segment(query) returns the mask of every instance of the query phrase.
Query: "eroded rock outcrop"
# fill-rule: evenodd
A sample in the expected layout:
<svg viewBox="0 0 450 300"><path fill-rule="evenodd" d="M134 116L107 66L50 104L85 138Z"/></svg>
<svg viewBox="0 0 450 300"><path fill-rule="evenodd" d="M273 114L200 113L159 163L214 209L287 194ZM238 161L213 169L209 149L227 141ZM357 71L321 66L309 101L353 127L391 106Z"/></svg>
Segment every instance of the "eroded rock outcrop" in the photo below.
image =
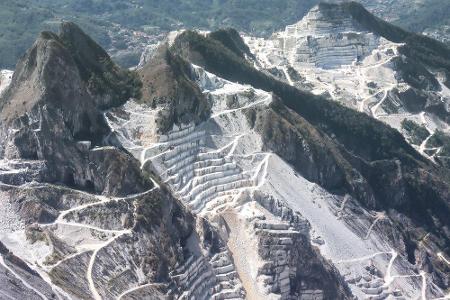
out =
<svg viewBox="0 0 450 300"><path fill-rule="evenodd" d="M100 148L92 151L95 146L102 146L102 139L110 131L99 108L106 105L111 106L117 101L126 101L126 94L121 98L109 96L113 92L108 90L101 92L95 90L91 79L96 77L95 72L105 74L109 69L113 81L120 81L124 75L113 63L104 51L74 25L65 22L60 36L47 32L42 33L25 57L19 62L10 86L3 94L0 102L2 122L0 133L4 141L0 148L1 155L5 160L22 159L45 161L47 181L59 182L89 190L119 194L135 189L136 193L150 186L148 182L139 179L139 167L132 163L126 154L114 149ZM114 172L119 171L116 176L107 176L111 169L108 161L104 159L103 155L126 163L113 164ZM129 182L122 185L120 181L126 178ZM84 57L92 52L93 58ZM113 178L118 179L112 183L108 181ZM100 158L99 152L103 153ZM80 47L75 49L70 47Z"/></svg>
<svg viewBox="0 0 450 300"><path fill-rule="evenodd" d="M245 112L255 107L266 108L273 98L269 93L226 81L209 73L198 67L192 66L194 73L191 79L203 92L211 109L211 117L203 123L176 125L166 134L156 136L156 142L148 142L149 135L153 137L152 129L141 128L142 134L134 135L132 116L143 111L135 104L126 104L122 109L114 110L107 114L110 123L115 130L118 141L130 148L136 157L140 158L143 168L160 177L170 188L173 194L183 201L193 212L209 220L227 242L228 249L222 249L219 255L212 258L213 268L221 283L214 298L240 297L244 295L249 299L288 299L302 297L315 297L329 299L346 299L350 293L337 271L322 258L311 245L308 223L301 215L275 199L257 190L265 183L267 167L271 154L263 151L259 135L251 130ZM202 260L189 262L191 272L204 269ZM210 278L205 276L205 283L198 290L203 291L209 284ZM185 278L183 284L198 285ZM118 116L125 116L124 111L130 120L120 120ZM327 285L320 284L320 278L326 278ZM147 110L149 117L153 114Z"/></svg>

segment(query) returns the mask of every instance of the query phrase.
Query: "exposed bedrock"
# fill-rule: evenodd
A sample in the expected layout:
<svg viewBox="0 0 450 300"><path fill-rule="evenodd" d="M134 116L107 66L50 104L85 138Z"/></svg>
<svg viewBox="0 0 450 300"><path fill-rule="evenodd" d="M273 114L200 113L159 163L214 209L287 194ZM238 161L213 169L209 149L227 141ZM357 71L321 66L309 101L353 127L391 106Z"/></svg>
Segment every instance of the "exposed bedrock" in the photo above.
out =
<svg viewBox="0 0 450 300"><path fill-rule="evenodd" d="M40 299L42 294L63 299L258 299L307 300L367 298L371 299L440 298L449 286L449 175L447 171L424 158L405 142L399 133L376 120L278 81L253 67L255 59L235 30L224 30L207 35L184 32L171 47L161 46L138 73L142 82L142 94L135 74L117 68L100 48L72 25L65 24L59 36L45 32L19 65L12 83L0 99L0 116L7 121L1 125L0 198L0 277L4 278L1 291L12 297ZM317 37L297 41L302 47L320 45L309 53L294 53L301 60L318 57L314 64L342 65L367 54L380 39L367 33L340 9L332 13L333 6L322 6L310 13L312 22L301 23ZM378 101L373 111L389 108L418 112L438 105L441 91L423 69L406 69L416 87L385 88L367 103ZM300 72L284 65L276 73L287 82L305 80ZM396 48L390 45L375 54L373 64L389 62ZM376 83L361 81L361 90L378 88ZM436 99L422 99L422 90L438 95ZM336 31L339 26L357 32L341 34ZM300 28L290 28L297 34Z"/></svg>
<svg viewBox="0 0 450 300"><path fill-rule="evenodd" d="M29 166L35 166L37 175L31 178L40 181L59 182L70 186L100 193L104 192L109 194L120 195L133 191L140 192L152 186L148 180L142 179L139 165L132 157L116 148L110 147L93 148L90 140L80 141L75 139L63 119L61 114L44 107L40 111L38 124L29 122L28 118L16 128L20 128L8 136L12 141L8 143L4 158L8 161L12 159L26 159L30 161ZM9 176L1 175L10 178L17 178L17 173L11 172ZM19 171L21 166L17 164L10 169ZM27 169L25 173L30 174L32 169ZM11 179L12 182L20 179Z"/></svg>
<svg viewBox="0 0 450 300"><path fill-rule="evenodd" d="M276 49L266 49L272 51L266 58L274 64L288 62L295 67L315 67L327 69L335 69L345 65L362 62L366 57L388 40L399 43L408 35L394 26L382 24L382 21L373 16L356 2L340 4L322 3L312 8L308 14L298 23L287 26L283 31L273 34L267 45L272 45ZM402 36L394 39L389 35L390 31ZM258 53L253 54L259 57ZM277 58L278 54L282 56Z"/></svg>
<svg viewBox="0 0 450 300"><path fill-rule="evenodd" d="M438 207L448 211L448 198L446 198L444 185L448 186L448 171L434 165L426 160L410 146L406 142L398 132L384 124L365 115L343 107L338 104L296 89L278 81L254 69L244 62L238 63L239 59L228 51L217 45L212 41L208 44L208 37L197 36L191 32L180 35L173 47L187 58L192 59L197 63L202 63L198 56L204 60L203 64L208 71L216 72L230 80L248 83L254 86L271 91L281 98L282 102L296 114L302 117L324 136L328 136L330 142L324 145L329 151L336 149L334 156L337 162L337 166L330 165L330 170L336 169L337 178L344 178L338 173L351 175L347 179L347 191L351 193L364 204L372 208L392 207L393 204L398 209L410 215L414 214L417 222L421 223L422 219L416 217L423 210L414 205L417 193L422 190L421 177L408 176L414 170L420 170L419 174L428 172L435 175L428 177L428 182L435 181L435 184L430 184L429 189L433 190L434 202L427 202L433 212L433 216L437 216L444 223L448 223L445 218L441 218ZM395 178L396 174L407 178L406 193L392 191L391 195L396 195L401 201L393 201L374 196L373 190L376 185L380 191L381 182L385 182L385 176ZM401 173L395 168L388 169L392 174L377 174L376 170L372 171L370 164L380 160L400 161ZM306 164L307 167L298 165L299 171L309 175L312 180L320 180L319 172L315 171L311 164ZM293 157L291 147L286 143L284 147L280 147L283 141L270 143L275 149ZM221 56L222 60L212 60L213 55L206 55L207 50L213 51L217 56ZM300 153L305 152L301 142L295 145ZM272 135L275 140L295 135L280 135ZM394 190L401 181L395 180L390 187ZM324 151L319 147L310 147L318 153ZM326 157L323 161L330 161Z"/></svg>
<svg viewBox="0 0 450 300"><path fill-rule="evenodd" d="M248 118L254 125L256 130L261 132L264 139L265 147L275 152L292 164L302 176L319 183L331 191L335 187L346 187L361 202L372 209L380 210L389 209L388 220L385 227L381 221L374 230L379 230L412 263L442 279L447 269L435 255L436 249L448 249L449 242L448 221L445 216L448 212L448 206L441 199L449 199L447 184L438 178L423 171L414 171L397 160L381 160L368 163L345 152L342 156L340 148L323 138L319 140L313 136L319 134L305 124L298 120L293 124L288 122L289 111L278 114L276 109L256 110L248 112ZM348 219L349 226L359 230L352 219ZM446 280L438 279L442 286L447 286ZM427 240L426 246L421 242L426 234ZM335 192L342 193L342 189L334 189ZM333 181L340 177L342 181ZM428 212L426 216L422 215L424 211ZM266 125L269 119L270 127ZM361 233L362 238L367 233ZM438 246L435 241L440 241ZM276 107L276 103L271 106Z"/></svg>
<svg viewBox="0 0 450 300"><path fill-rule="evenodd" d="M299 22L293 25L287 26L284 32L280 33L277 37L281 48L289 62L295 67L304 66L315 66L323 68L333 68L338 66L351 64L354 60L360 60L378 46L379 42L379 37L363 29L348 13L343 7L323 3L315 7Z"/></svg>
<svg viewBox="0 0 450 300"><path fill-rule="evenodd" d="M448 197L448 171L429 163L410 147L398 132L377 121L327 100L292 88L256 70L229 52L206 37L197 36L191 31L180 36L174 44L178 52L195 63L204 66L208 71L217 73L229 80L243 82L275 93L282 101L294 113L290 113L284 108L280 116L268 109L259 110L252 107L246 115L250 125L263 135L264 146L278 154L295 166L299 174L328 188L339 183L345 188L335 192L343 193L348 192L367 208L379 211L392 209L411 222L411 227L405 228L397 217L393 223L405 241L412 231L424 229L441 242L441 251L448 252L448 218L443 216L449 212ZM445 273L446 268L434 251L422 246L420 242L423 237L415 236L409 245L416 244L426 252L429 259L433 262L434 274ZM311 138L312 134L305 129L300 130L288 123L301 124L307 128L312 127L324 138L315 140ZM285 122L292 114L306 121ZM403 256L408 252L415 256L412 246L408 246L408 251L403 252ZM217 60L213 59L214 55L206 55L206 50L217 54ZM273 134L272 125L283 129ZM276 113L277 100L271 106ZM261 120L257 127L258 115ZM447 284L440 286L445 289ZM428 216L423 216L424 210Z"/></svg>
<svg viewBox="0 0 450 300"><path fill-rule="evenodd" d="M269 38L243 37L249 46L257 59L249 62L258 68L269 72L290 85L339 102L345 106L367 114L401 131L401 122L414 120L426 125L431 134L437 127L448 135L450 93L447 86L448 80L450 52L447 46L424 36L405 31L374 16L356 2L346 2L331 4L322 4L315 7L298 23L288 26L282 31L274 34ZM423 151L426 145L414 147L426 158L445 167L447 159L444 153L436 153L437 149ZM299 79L289 73L291 66L306 79ZM221 66L218 71L227 70L227 66ZM281 95L280 90L271 89ZM374 148L372 144L367 151ZM418 114L424 114L422 119ZM198 58L191 55L193 60Z"/></svg>
<svg viewBox="0 0 450 300"><path fill-rule="evenodd" d="M198 212L218 193L224 193L237 186L236 178L221 176L220 171L228 170L232 171L234 167L230 164L226 165L225 159L219 159L220 153L209 155L205 153L202 160L196 161L204 135L203 131L195 131L193 126L184 126L174 126L173 130L166 135L159 136L160 144L142 149L142 154L135 154L141 159L143 168L151 170L157 177L166 182L173 194L180 197L193 211ZM167 293L176 296L180 299L190 299L194 297L202 299L209 299L242 298L245 294L236 271L230 254L227 248L208 221L199 216L196 223L199 236L190 240L188 244L196 247L186 254L186 260L179 260L175 269L170 272L171 284ZM115 121L110 123L117 129L119 141L126 145L143 142L142 137L148 136L147 132L139 136L129 135L129 126L121 127L114 115L121 112L116 112L109 117ZM175 190L195 176L198 180L198 186L187 189L185 193L176 193ZM203 251L192 243L201 243L205 249L208 249L208 254L200 255ZM233 170L237 170L235 165Z"/></svg>
<svg viewBox="0 0 450 300"><path fill-rule="evenodd" d="M13 75L13 71L7 70L0 70L0 94L8 87L11 81Z"/></svg>
<svg viewBox="0 0 450 300"><path fill-rule="evenodd" d="M330 262L323 258L318 249L311 245L310 226L307 220L302 217L300 213L292 210L289 206L273 197L257 191L253 196L255 201L275 216L279 217L282 221L267 220L263 218L254 220L253 225L258 241L258 253L265 262L258 271L265 285L273 292L281 294L282 299L334 299L348 299L351 293L339 272Z"/></svg>
<svg viewBox="0 0 450 300"><path fill-rule="evenodd" d="M23 265L29 270L28 264L47 277L53 289L57 288L59 296L67 294L76 299L110 299L146 296L154 290L156 299L171 297L183 299L199 298L206 299L223 299L229 296L239 297L243 295L238 284L234 290L229 285L239 281L235 274L227 274L231 271L224 260L217 261L219 256L227 255L225 245L220 236L205 219L195 218L175 199L166 190L155 189L139 194L119 198L101 196L50 184L35 184L22 187L2 186L1 197L4 205L10 206L11 218L14 214L19 219L5 220L9 224L0 223L2 227L2 238L20 254L31 252L38 262L27 260ZM19 236L22 248L18 248L10 234ZM16 275L30 284L34 282L31 276ZM45 293L44 284L34 286L38 292ZM23 288L21 296L28 292ZM4 287L8 292L9 286Z"/></svg>
<svg viewBox="0 0 450 300"><path fill-rule="evenodd" d="M150 117L153 113L146 109L146 105L127 104L123 107L108 113L108 118L120 143L133 151L134 155L140 158L143 168L150 170L164 181L170 190L195 213L211 222L225 239L228 248L221 246L219 254L209 259L212 269L208 268L208 259L193 257L172 274L178 286L187 287L182 296L196 295L195 290L200 294L212 289L214 299L245 296L249 299L293 299L297 297L327 299L346 298L350 293L336 270L321 258L320 254L314 250L310 243L308 224L299 214L280 201L258 192L259 186L264 184L268 162L272 154L260 148L260 135L252 131L245 112L253 107L259 107L264 111L272 100L272 94L246 86L228 82L195 66L194 80L203 91L211 107L211 117L204 123L175 125L167 134L155 135L152 129L142 127L139 135L134 134L132 115L140 114ZM328 278L326 284L318 279L323 275ZM303 251L308 254L308 262L303 261ZM303 284L296 282L301 276ZM210 275L215 273L218 283L215 278Z"/></svg>

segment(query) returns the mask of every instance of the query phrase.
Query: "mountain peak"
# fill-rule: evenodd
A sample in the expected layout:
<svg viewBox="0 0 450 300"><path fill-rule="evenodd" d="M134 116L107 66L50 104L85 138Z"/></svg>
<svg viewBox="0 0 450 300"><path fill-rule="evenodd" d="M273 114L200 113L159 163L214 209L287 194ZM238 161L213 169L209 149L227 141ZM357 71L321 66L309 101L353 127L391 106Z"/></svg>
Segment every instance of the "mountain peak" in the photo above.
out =
<svg viewBox="0 0 450 300"><path fill-rule="evenodd" d="M328 22L332 22L340 26L343 31L346 28L342 25L346 25L343 20L352 20L353 16L349 8L354 6L359 6L364 9L359 3L353 2L342 2L338 3L326 2L320 2L320 3L311 8L304 18L308 19L310 18L324 20Z"/></svg>
<svg viewBox="0 0 450 300"><path fill-rule="evenodd" d="M193 80L192 72L190 64L174 53L169 49L167 45L161 45L155 52L151 61L138 71L143 84L141 102L146 103L153 107L158 105L163 107L159 114L158 122L160 132L166 132L171 130L174 124L179 125L193 123L197 124L206 119L209 114L209 107L207 100Z"/></svg>
<svg viewBox="0 0 450 300"><path fill-rule="evenodd" d="M140 82L135 73L119 68L109 57L103 49L99 46L77 26L72 23L63 23L60 35L50 32L42 32L31 47L18 63L10 85L0 97L0 137L7 142L0 146L0 155L6 159L27 159L44 161L53 171L47 175L53 181L60 181L70 185L100 191L107 189L114 190L117 186L102 182L94 181L85 167L79 168L86 163L90 147L101 145L106 135L110 132L101 110L119 105L133 96L137 96L140 89ZM92 153L89 159L97 161L97 167L105 164L104 172L109 172L106 165L110 163L101 161L107 157L113 160L123 160L119 163L130 167L124 167L124 172L131 170L132 176L139 176L139 167L133 163L129 163L127 155L110 149ZM137 185L141 187L146 186L146 181ZM11 127L16 130L10 132ZM76 144L82 141L82 145Z"/></svg>
<svg viewBox="0 0 450 300"><path fill-rule="evenodd" d="M39 39L46 40L56 40L60 41L59 36L56 34L50 31L44 31L40 32L40 33L38 37L38 41Z"/></svg>
<svg viewBox="0 0 450 300"><path fill-rule="evenodd" d="M77 25L72 22L62 22L60 28L59 37L64 44L71 53L78 65L82 76L86 80L88 80L91 73L99 71L105 68L105 65L114 65L105 50L101 47L90 37L83 32Z"/></svg>
<svg viewBox="0 0 450 300"><path fill-rule="evenodd" d="M0 114L6 121L11 120L31 110L43 97L46 92L55 91L50 87L59 82L56 78L61 80L70 75L63 76L67 70L72 70L77 69L69 52L56 34L49 32L42 32L38 37L33 45L17 64L15 72L10 85L2 96L0 103Z"/></svg>
<svg viewBox="0 0 450 300"><path fill-rule="evenodd" d="M73 92L83 90L95 97L84 97L78 105L85 101L84 99L88 98L95 102L95 106L104 108L121 104L132 97L139 97L141 84L135 73L122 69L115 64L104 50L75 24L71 22L62 22L59 34L47 31L41 32L33 45L17 64L16 71L9 88L4 94L0 104L0 108L6 119L11 119L30 110L43 95L55 95L45 99L59 99L61 94L58 90L68 90L67 86L59 86L64 82L70 85Z"/></svg>

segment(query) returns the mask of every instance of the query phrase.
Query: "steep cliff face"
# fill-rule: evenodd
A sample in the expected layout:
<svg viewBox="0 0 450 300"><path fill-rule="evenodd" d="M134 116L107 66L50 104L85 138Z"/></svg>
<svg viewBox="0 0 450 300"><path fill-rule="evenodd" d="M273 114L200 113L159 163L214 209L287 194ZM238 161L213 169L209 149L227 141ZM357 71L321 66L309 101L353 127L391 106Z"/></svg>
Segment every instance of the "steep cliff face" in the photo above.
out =
<svg viewBox="0 0 450 300"><path fill-rule="evenodd" d="M116 139L140 160L144 170L154 174L167 184L171 191L196 214L206 219L216 227L227 242L228 249L220 255L224 261L218 271L228 273L227 278L234 281L234 276L238 276L247 299L286 299L302 297L333 299L349 299L350 291L335 267L327 262L311 244L309 225L299 212L294 211L272 191L260 192L261 188L267 184L268 166L272 160L272 152L265 152L262 142L263 137L249 126L246 113L254 108L266 109L272 101L271 94L251 87L229 82L192 65L190 79L201 90L211 109L210 117L200 124L191 123L176 125L165 134L154 134L153 126L140 127L139 134L134 134L136 126L134 116L140 116L143 120L152 118L154 113L145 106L130 102L108 113L109 123L114 130ZM241 294L235 285L228 284L227 288L217 297L237 297ZM156 142L151 141L156 137Z"/></svg>

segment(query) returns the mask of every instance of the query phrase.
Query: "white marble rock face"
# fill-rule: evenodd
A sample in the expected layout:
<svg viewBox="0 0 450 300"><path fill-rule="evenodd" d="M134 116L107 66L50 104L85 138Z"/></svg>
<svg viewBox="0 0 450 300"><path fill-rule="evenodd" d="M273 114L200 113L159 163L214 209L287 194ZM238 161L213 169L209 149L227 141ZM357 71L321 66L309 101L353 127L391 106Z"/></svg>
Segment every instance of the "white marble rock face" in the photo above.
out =
<svg viewBox="0 0 450 300"><path fill-rule="evenodd" d="M280 42L283 52L290 64L299 68L303 66L314 66L327 69L350 64L356 59L361 59L368 54L379 45L379 38L374 35L363 30L351 19L342 11L333 11L334 14L325 16L322 11L317 7L311 10L301 21L293 25L287 26L284 32L279 33L277 37Z"/></svg>
<svg viewBox="0 0 450 300"><path fill-rule="evenodd" d="M168 184L174 194L186 204L194 213L209 220L224 231L228 241L227 247L207 262L200 259L187 262L170 276L184 288L181 300L195 295L199 297L208 290L216 291L212 299L239 298L245 293L246 299L324 299L323 290L304 289L298 294L292 294L294 284L291 280L296 274L298 262L302 259L295 254L303 237L310 236L310 242L320 249L321 254L333 263L348 283L357 299L372 297L379 299L401 297L408 299L417 297L427 291L427 285L423 285L421 275L415 275L410 264L393 250L387 240L377 229L377 224L383 222L384 215L364 210L350 197L337 197L300 176L276 154L263 151L263 144L258 133L250 127L245 115L246 108L266 108L272 101L271 94L247 86L229 82L205 71L201 67L193 66L197 83L212 103L211 118L199 125L189 124L176 126L167 134L154 136L150 142L140 139L128 140L133 130L132 122L110 123L123 144L132 149L144 168L150 160L156 173ZM339 215L345 215L356 206L364 213L350 226L358 228L363 234L356 234ZM132 115L141 111L135 104L126 104L125 108ZM214 284L218 280L223 288L217 289Z"/></svg>
<svg viewBox="0 0 450 300"><path fill-rule="evenodd" d="M1 70L0 73L0 95L2 94L4 90L8 87L11 81L13 75L13 71L7 70Z"/></svg>
<svg viewBox="0 0 450 300"><path fill-rule="evenodd" d="M401 98L414 92L415 88L409 85L400 74L394 61L405 61L405 57L400 54L399 49L403 44L392 42L365 29L338 5L328 10L326 6L316 6L298 23L287 26L285 30L274 34L268 39L243 37L257 59L254 66L263 69L279 68L285 81L290 84L310 91L315 94L323 95L346 106L367 114L386 123L400 131L410 143L412 139L402 127L402 121L408 120L425 127L429 134L428 138L419 144L411 144L424 156L432 160L439 156L440 150L427 144L430 137L438 130L450 134L450 126L434 114L426 111L409 111ZM450 89L444 85L445 78L440 74L428 69L440 84L440 90L432 90L420 91L431 101L442 103L445 110L450 113ZM301 82L289 73L291 67L301 78Z"/></svg>

